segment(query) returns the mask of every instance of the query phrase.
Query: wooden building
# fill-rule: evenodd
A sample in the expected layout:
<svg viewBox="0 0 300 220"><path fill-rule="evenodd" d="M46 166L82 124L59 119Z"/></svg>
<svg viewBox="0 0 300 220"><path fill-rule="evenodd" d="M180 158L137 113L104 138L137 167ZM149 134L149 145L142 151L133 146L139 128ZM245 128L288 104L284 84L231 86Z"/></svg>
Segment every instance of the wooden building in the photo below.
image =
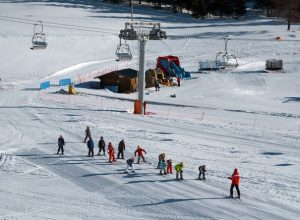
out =
<svg viewBox="0 0 300 220"><path fill-rule="evenodd" d="M138 71L130 68L119 70L118 70L107 73L106 74L95 77L95 80L97 77L100 81L100 88L102 89L106 88L114 92L123 93L128 93L135 92L137 89L137 77Z"/></svg>

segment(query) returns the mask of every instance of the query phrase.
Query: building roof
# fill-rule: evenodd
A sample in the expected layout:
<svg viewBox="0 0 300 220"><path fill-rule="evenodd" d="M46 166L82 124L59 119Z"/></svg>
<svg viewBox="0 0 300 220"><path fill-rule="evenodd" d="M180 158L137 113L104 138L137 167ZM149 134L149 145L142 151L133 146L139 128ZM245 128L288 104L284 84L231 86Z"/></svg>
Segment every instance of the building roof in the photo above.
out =
<svg viewBox="0 0 300 220"><path fill-rule="evenodd" d="M104 75L100 75L94 78L98 78L100 79L104 76L106 76L110 74L113 74L121 76L126 77L132 78L137 77L138 71L130 68L125 69L119 70L118 70L103 74Z"/></svg>

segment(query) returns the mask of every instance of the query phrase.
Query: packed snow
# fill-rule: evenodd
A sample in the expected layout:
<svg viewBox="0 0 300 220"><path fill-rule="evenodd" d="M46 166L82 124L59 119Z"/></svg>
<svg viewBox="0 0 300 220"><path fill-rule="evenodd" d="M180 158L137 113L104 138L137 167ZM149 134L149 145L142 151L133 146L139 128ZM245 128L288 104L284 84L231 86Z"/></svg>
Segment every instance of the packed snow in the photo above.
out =
<svg viewBox="0 0 300 220"><path fill-rule="evenodd" d="M155 67L157 56L172 55L180 57L181 66L192 73L192 79L183 80L181 86L167 87L163 85L157 93L154 88L146 89L147 115L133 115L133 102L138 94L118 94L105 90L97 90L82 86L76 87L77 95L64 94L58 91L69 89L58 85L59 79L70 78L78 85L95 81L94 77L111 71L126 68L138 69L138 41L128 41L134 58L127 62L117 62L115 55L119 32L131 18L129 6L92 1L33 1L1 0L0 5L0 79L0 175L0 219L206 219L298 219L300 215L300 160L299 156L300 136L300 61L300 26L295 24L290 32L286 31L286 22L275 18L246 17L239 20L214 18L198 20L184 14L173 14L171 10L155 10L148 6L134 5L134 21L160 22L169 37L162 41L148 41L146 45L146 69ZM117 159L116 163L110 164L106 156L87 157L87 148L84 139L86 126L90 126L97 154L99 137L103 136L107 144L111 141L116 150L120 140L124 138L126 146L125 157L130 159L139 144L146 150L145 158L148 163L135 164L136 175L123 174L127 160ZM224 50L224 36L229 36L228 51L238 57L239 67L233 70L198 73L199 60L214 60L217 52ZM160 177L157 167L159 153L166 153L167 159L171 158L174 165L180 162L184 163L183 181L175 181L175 174ZM44 21L48 47L44 50L30 50L34 21ZM228 178L235 168L239 168L241 178L241 200L227 199L231 182ZM284 72L265 72L266 59L283 59ZM56 155L59 134L66 138L65 155ZM206 181L197 180L199 165L207 165ZM39 90L40 83L50 80L50 89ZM281 40L275 40L279 35Z"/></svg>

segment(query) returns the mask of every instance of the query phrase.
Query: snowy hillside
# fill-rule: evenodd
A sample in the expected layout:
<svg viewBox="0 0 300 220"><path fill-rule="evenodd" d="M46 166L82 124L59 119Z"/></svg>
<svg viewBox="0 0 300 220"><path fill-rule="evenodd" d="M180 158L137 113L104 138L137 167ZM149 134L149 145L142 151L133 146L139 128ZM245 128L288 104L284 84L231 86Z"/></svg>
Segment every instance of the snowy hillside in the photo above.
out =
<svg viewBox="0 0 300 220"><path fill-rule="evenodd" d="M130 20L130 9L127 4L123 6L93 1L33 1L1 0L0 5L0 118L0 219L206 219L298 219L300 214L300 160L299 156L300 136L300 61L300 25L292 25L292 31L287 32L285 22L275 19L250 17L239 20L220 19L197 20L185 15L134 5L134 21L161 22L162 28L167 32L168 38L162 41L149 41L146 45L146 68L155 68L157 56L172 55L180 57L181 66L192 73L193 79L182 81L181 87L162 87L157 93L154 88L147 89L145 97L149 114L144 116L133 115L133 101L138 94L116 94L106 90L96 90L88 88L75 88L80 94L72 96L59 93L60 89L68 89L57 86L60 79L69 78L76 83L92 82L95 76L117 69L130 68L138 69L138 42L128 41L134 58L127 62L116 62L115 51L119 40L118 35L125 22ZM87 157L87 147L83 142L86 125L90 127L97 154L99 137L103 136L106 142L111 142L117 151L119 140L124 139L126 144L125 159L132 157L137 146L141 145L147 152L145 156L147 163L135 164L136 175L123 174L127 160L117 159L116 163L110 164L106 156ZM214 60L217 52L224 50L224 36L230 36L227 49L238 57L239 67L233 70L202 74L197 72L200 60ZM175 181L175 174L160 177L157 167L159 153L166 153L167 159L171 158L174 165L180 162L184 163L183 181ZM43 21L48 44L45 50L30 50L34 22ZM231 182L228 178L235 168L239 168L241 178L241 200L227 198ZM266 59L283 59L284 72L264 72ZM65 155L56 155L59 134L66 138ZM197 180L199 165L207 165L206 181ZM39 91L40 82L51 80L51 88ZM275 40L280 35L281 41Z"/></svg>

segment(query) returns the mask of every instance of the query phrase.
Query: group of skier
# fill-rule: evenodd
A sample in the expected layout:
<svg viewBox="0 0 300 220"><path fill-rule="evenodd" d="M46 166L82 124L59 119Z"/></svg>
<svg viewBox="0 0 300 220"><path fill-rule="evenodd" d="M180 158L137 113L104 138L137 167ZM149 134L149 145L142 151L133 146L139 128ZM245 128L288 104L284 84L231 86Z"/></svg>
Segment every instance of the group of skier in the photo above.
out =
<svg viewBox="0 0 300 220"><path fill-rule="evenodd" d="M137 164L139 164L141 158L145 162L144 154L147 154L145 150L138 144L133 156L126 160L126 167L123 173L129 173L129 167L134 175L135 172L134 165L134 160L137 155ZM159 175L173 174L172 167L173 167L172 163L172 159L166 159L166 153L161 153L158 157L158 163L157 168L160 169ZM239 191L240 176L237 168L235 168L233 174L227 178L231 180L230 195L229 197L233 198L233 189L236 188L239 199L240 197L240 189ZM94 157L94 144L91 133L90 128L87 126L85 133L84 143L87 143L88 151L88 157ZM184 166L182 161L174 166L176 173L176 180L183 180L183 170ZM117 159L124 159L125 142L123 138L118 145L118 150ZM115 153L114 148L111 142L109 142L108 147L108 155L110 163L117 162L115 158ZM101 152L103 152L102 155L106 156L105 150L106 146L105 141L101 135L98 145L99 150L97 155L101 156ZM205 174L206 172L206 166L201 164L198 168L199 171L198 180L206 180ZM64 139L61 134L58 139L58 146L57 155L61 151L64 155L64 147L65 143Z"/></svg>

